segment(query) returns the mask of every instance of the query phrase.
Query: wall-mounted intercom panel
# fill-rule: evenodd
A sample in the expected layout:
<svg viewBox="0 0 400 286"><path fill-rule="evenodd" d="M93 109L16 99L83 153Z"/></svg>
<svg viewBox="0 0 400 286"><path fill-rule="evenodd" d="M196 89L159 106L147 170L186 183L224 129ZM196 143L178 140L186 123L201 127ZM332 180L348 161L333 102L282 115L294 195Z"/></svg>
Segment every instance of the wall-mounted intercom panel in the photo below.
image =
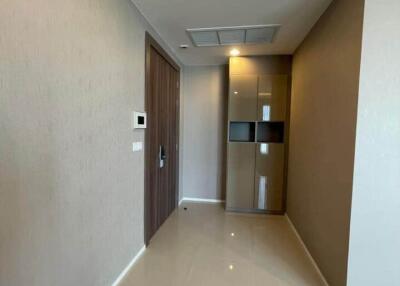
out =
<svg viewBox="0 0 400 286"><path fill-rule="evenodd" d="M134 111L132 114L132 123L133 129L145 129L147 125L147 117L146 113L142 112L138 112Z"/></svg>

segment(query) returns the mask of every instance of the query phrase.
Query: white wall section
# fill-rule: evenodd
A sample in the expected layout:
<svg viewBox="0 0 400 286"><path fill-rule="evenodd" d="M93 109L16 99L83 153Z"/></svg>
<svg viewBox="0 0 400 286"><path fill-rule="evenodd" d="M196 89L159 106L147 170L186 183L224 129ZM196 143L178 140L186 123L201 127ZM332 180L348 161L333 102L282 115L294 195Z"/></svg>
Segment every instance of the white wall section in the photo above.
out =
<svg viewBox="0 0 400 286"><path fill-rule="evenodd" d="M383 1L365 0L365 7L362 57L361 64L360 87L358 106L354 176L351 221L348 281L348 286L398 285L400 279L399 263L400 251L400 123L400 12L400 2L396 0L387 0Z"/></svg>
<svg viewBox="0 0 400 286"><path fill-rule="evenodd" d="M226 141L225 121L226 95L225 91L226 87L227 75L225 66L205 66L203 67L185 67L184 72L184 114L183 171L182 175L183 183L183 196L192 198L213 199L219 200L224 199L225 179L224 173L225 167L223 167Z"/></svg>

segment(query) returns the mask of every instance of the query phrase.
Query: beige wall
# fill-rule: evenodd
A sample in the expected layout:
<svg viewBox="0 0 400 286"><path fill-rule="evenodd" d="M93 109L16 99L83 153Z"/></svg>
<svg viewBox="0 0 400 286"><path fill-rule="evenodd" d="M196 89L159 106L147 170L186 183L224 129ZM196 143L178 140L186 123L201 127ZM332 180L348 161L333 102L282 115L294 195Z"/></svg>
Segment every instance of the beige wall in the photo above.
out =
<svg viewBox="0 0 400 286"><path fill-rule="evenodd" d="M382 1L366 0L365 8L360 86L358 110L355 162L352 205L348 281L348 286L398 285L400 280L400 141L400 17L400 2L396 0L388 0Z"/></svg>
<svg viewBox="0 0 400 286"><path fill-rule="evenodd" d="M358 89L360 62L363 10L364 0L337 0L329 7L294 55L293 70L293 83L289 156L288 190L287 213L331 286L344 286L346 279L349 233L350 209L351 203Z"/></svg>
<svg viewBox="0 0 400 286"><path fill-rule="evenodd" d="M145 29L151 29L129 0L35 0L3 0L0 5L0 247L0 285L17 286L110 285L143 245L143 182L144 164L143 153L131 153L132 142L145 140L143 131L131 131L130 118L131 110L144 110L144 45Z"/></svg>
<svg viewBox="0 0 400 286"><path fill-rule="evenodd" d="M202 66L198 67L185 67L183 75L184 94L182 99L184 108L183 130L183 168L182 172L183 188L183 197L209 199L224 199L225 195L224 191L225 187L224 162L224 158L226 142L226 106L227 94L226 90L227 86L227 70L225 66Z"/></svg>

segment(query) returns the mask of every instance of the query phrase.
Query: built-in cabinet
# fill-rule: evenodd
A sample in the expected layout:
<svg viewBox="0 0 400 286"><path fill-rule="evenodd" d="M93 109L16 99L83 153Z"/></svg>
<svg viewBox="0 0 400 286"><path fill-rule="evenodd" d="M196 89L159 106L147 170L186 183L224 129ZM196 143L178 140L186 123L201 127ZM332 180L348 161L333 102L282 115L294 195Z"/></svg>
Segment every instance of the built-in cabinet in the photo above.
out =
<svg viewBox="0 0 400 286"><path fill-rule="evenodd" d="M237 75L239 76L232 75L230 81L230 87L232 94L229 99L229 117L237 121L257 121L257 103L258 77L254 75Z"/></svg>
<svg viewBox="0 0 400 286"><path fill-rule="evenodd" d="M259 212L274 213L283 213L285 209L286 150L289 116L291 58L284 56L280 62L276 57L271 57L273 63L264 70L257 61L260 57L248 58L236 58L230 61L230 71L234 70L234 73L230 72L228 118L227 175L227 194L226 209L233 211ZM256 68L252 68L252 74L247 74L246 69L242 72L240 68L243 59L247 70L253 61Z"/></svg>

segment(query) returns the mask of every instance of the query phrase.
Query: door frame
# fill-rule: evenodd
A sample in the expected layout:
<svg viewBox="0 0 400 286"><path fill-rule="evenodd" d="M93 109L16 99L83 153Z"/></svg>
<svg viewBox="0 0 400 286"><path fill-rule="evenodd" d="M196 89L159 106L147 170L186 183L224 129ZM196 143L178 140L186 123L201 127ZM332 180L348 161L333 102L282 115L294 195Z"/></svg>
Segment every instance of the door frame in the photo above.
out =
<svg viewBox="0 0 400 286"><path fill-rule="evenodd" d="M180 148L179 144L180 134L180 82L180 67L168 54L148 32L146 32L145 37L145 109L148 113L149 98L151 95L150 88L151 82L150 77L151 61L151 48L155 49L178 73L178 82L177 91L178 93L176 105L176 140L178 147L176 151L175 190L175 209L179 203L179 156ZM146 128L145 135L145 168L144 175L145 177L144 184L144 237L145 245L148 246L151 238L149 232L151 221L151 213L150 186L149 182L150 178L149 173L150 172L149 167L150 156L149 147L151 143L149 133Z"/></svg>

